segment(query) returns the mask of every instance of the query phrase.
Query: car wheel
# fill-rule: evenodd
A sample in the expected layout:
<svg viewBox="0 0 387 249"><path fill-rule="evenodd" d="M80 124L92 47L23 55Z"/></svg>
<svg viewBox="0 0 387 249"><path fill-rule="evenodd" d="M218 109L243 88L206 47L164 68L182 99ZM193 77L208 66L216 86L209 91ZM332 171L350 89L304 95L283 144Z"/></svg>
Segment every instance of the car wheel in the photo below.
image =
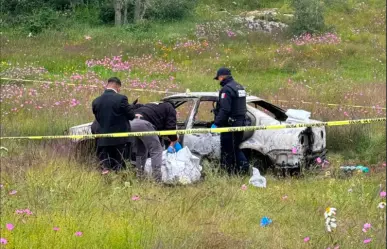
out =
<svg viewBox="0 0 387 249"><path fill-rule="evenodd" d="M271 161L268 157L263 155L260 153L256 151L249 150L245 150L243 151L246 157L248 158L250 167L249 172L250 175L252 175L252 168L254 167L258 169L261 175L264 175L268 173L268 171L273 169L273 165Z"/></svg>

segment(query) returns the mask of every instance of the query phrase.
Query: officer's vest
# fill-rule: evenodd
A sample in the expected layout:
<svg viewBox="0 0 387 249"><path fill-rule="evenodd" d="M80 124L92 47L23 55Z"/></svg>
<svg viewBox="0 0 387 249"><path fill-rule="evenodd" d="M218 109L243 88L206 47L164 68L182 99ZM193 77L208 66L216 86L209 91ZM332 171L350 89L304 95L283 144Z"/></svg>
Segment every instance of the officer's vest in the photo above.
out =
<svg viewBox="0 0 387 249"><path fill-rule="evenodd" d="M242 119L244 118L247 111L246 102L246 93L244 87L238 83L234 81L232 81L224 86L225 89L226 87L230 89L234 92L232 101L230 117L236 119Z"/></svg>

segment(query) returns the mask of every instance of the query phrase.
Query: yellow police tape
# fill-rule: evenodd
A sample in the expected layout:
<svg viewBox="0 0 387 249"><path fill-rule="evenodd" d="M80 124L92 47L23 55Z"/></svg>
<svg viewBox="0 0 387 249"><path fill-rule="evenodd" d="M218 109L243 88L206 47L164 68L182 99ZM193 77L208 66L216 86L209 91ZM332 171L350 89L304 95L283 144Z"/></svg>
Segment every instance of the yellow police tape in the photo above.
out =
<svg viewBox="0 0 387 249"><path fill-rule="evenodd" d="M378 108L371 106L352 105L344 104L338 104L328 103L310 102L304 101L300 101L297 103L308 104L312 104L323 105L341 107L339 106L346 107L357 108L374 109L386 110L386 108L382 107L378 107ZM289 103L294 102L296 101L278 100L274 100L273 102L275 101L283 103Z"/></svg>
<svg viewBox="0 0 387 249"><path fill-rule="evenodd" d="M314 104L332 106L341 107L339 106L347 107L356 108L375 109L386 110L387 108L378 107L378 108L371 106L352 105L344 104L322 103L318 103L302 101L277 100L276 100L271 101L273 102L275 101L279 102L288 103L295 102L305 104ZM123 87L122 89L133 91L142 92L147 92L165 94L180 94L184 92L176 92L165 90L164 91L160 90L144 89L131 88L127 88ZM48 81L32 80L24 79L4 78L0 78L2 80L14 81L31 82L37 82L42 83L53 84L56 82ZM81 84L67 83L66 84L66 85L71 86L81 86ZM93 85L85 85L85 86L93 88L98 88L101 86ZM184 93L189 93L189 89L188 91Z"/></svg>
<svg viewBox="0 0 387 249"><path fill-rule="evenodd" d="M122 89L133 91L142 92L160 93L163 94L178 94L182 92L174 92L168 91L168 89L163 91L159 90L145 89L127 88L123 87ZM14 81L29 82L34 82L50 84L54 84L56 82L48 81L31 80L23 79L4 78L0 78L2 80ZM101 87L102 89L102 86L92 85L85 85L70 83L66 83L67 86L84 86L92 88L97 88Z"/></svg>
<svg viewBox="0 0 387 249"><path fill-rule="evenodd" d="M268 130L283 129L299 128L312 127L335 126L353 125L360 124L367 124L386 121L386 117L382 118L364 119L355 120L351 120L335 121L312 123L292 124L285 124L262 126L235 127L217 128L204 128L200 129L178 130L161 131L141 132L128 132L120 133L100 134L78 135L69 135L47 136L31 136L9 137L0 137L0 139L27 139L32 140L55 139L84 139L107 138L132 137L147 136L155 136L180 135L189 134L212 133L239 132L242 131Z"/></svg>

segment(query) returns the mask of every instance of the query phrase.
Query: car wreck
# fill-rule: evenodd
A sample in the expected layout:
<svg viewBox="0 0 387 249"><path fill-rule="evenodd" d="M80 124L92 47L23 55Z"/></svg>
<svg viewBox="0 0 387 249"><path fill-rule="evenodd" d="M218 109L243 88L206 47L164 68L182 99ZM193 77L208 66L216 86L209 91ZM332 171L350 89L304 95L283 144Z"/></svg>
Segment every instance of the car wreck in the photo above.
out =
<svg viewBox="0 0 387 249"><path fill-rule="evenodd" d="M248 158L252 167L257 167L264 175L269 168L278 170L283 173L288 171L297 172L308 168L316 163L317 157L324 161L326 154L326 135L325 126L320 127L295 128L283 129L273 129L249 131L244 132L243 142L240 146ZM212 112L218 99L218 93L214 92L194 92L175 94L164 98L160 101L166 101L172 103L177 112L178 116L177 130L206 128L210 128L213 121L214 116ZM287 124L306 123L310 122L317 123L322 121L310 119L306 119L293 114L256 96L247 96L247 111L246 118L249 126L261 126L283 124ZM179 135L179 139L182 146L187 146L193 154L202 159L217 160L220 158L220 133L207 133L205 134L191 134ZM94 140L79 139L75 140L77 155L92 154L96 152ZM72 127L68 130L70 135L81 135L92 134L92 122ZM132 143L128 146L129 150L125 156L132 161L135 157L135 147Z"/></svg>

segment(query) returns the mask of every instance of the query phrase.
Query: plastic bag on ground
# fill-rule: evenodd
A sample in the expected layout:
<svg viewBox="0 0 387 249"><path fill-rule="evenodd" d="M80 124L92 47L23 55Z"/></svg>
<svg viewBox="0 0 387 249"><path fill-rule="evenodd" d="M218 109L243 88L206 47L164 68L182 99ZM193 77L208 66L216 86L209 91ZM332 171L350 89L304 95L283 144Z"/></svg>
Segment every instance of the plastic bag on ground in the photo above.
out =
<svg viewBox="0 0 387 249"><path fill-rule="evenodd" d="M260 173L258 169L257 168L253 168L253 176L250 178L249 183L255 187L266 188L266 178L260 175Z"/></svg>
<svg viewBox="0 0 387 249"><path fill-rule="evenodd" d="M175 184L179 183L184 185L187 184L191 184L200 180L202 168L199 164L200 163L200 159L192 154L187 146L175 153L169 153L165 150L162 156L162 167L161 165L162 181L165 183L171 184ZM144 170L147 175L150 176L152 175L151 160L149 157L146 162Z"/></svg>

